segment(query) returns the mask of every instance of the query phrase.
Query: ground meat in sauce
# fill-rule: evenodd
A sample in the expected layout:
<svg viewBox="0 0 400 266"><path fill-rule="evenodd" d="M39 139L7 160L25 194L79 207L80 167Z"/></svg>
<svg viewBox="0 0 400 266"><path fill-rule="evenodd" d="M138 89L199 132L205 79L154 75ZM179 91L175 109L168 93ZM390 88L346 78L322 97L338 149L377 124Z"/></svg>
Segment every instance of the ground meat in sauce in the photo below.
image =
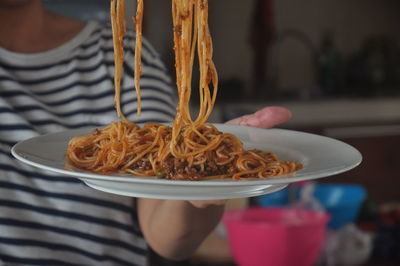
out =
<svg viewBox="0 0 400 266"><path fill-rule="evenodd" d="M152 169L152 167L149 161L145 160L139 160L139 161L131 165L133 166L129 167L132 169L144 170L148 170Z"/></svg>
<svg viewBox="0 0 400 266"><path fill-rule="evenodd" d="M169 179L182 180L200 180L204 177L208 176L227 175L231 175L237 171L235 166L232 164L221 166L217 165L215 161L215 157L211 155L207 160L205 164L206 166L203 172L199 166L193 166L189 167L188 163L184 160L171 157L169 157L165 160L161 166L162 170L166 174L165 178Z"/></svg>

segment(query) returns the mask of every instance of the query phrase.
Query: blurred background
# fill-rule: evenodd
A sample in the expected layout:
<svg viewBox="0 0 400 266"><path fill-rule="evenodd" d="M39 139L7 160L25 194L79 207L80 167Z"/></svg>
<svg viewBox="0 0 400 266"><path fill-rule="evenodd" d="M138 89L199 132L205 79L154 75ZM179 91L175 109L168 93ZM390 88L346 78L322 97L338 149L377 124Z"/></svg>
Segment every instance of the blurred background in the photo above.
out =
<svg viewBox="0 0 400 266"><path fill-rule="evenodd" d="M217 105L211 118L212 122L223 122L243 114L250 113L266 105L278 105L288 107L293 113L293 119L280 127L324 135L345 141L358 149L364 155L363 163L355 169L344 174L320 180L314 190L327 183L343 186L334 190L351 202L359 204L353 218L338 227L327 226L327 233L338 236L341 229L349 236L369 235L363 243L357 236L353 239L367 259L348 261L333 260L330 264L326 259L315 262L321 265L400 265L400 45L400 2L396 0L302 0L210 0L210 26L214 42L214 58L219 73L220 87ZM171 1L159 0L145 0L144 34L159 52L170 72L174 77L174 66L172 48ZM97 20L108 24L108 0L49 0L45 2L47 9L84 20ZM181 265L236 265L237 260L228 244L226 232L218 229L202 247L194 260ZM262 200L258 198L230 201L229 210L256 207L289 208L301 198L291 197L289 201L287 195L299 192L304 184L298 184L293 188L271 196L283 201L271 203L267 197ZM354 191L347 195L346 184L354 185L365 193L361 200L353 199ZM127 0L127 15L131 17L135 9L135 0ZM326 212L330 212L322 199L315 196L314 200L320 200ZM194 94L193 113L198 103ZM155 265L170 264L158 260ZM356 225L349 229L348 225Z"/></svg>

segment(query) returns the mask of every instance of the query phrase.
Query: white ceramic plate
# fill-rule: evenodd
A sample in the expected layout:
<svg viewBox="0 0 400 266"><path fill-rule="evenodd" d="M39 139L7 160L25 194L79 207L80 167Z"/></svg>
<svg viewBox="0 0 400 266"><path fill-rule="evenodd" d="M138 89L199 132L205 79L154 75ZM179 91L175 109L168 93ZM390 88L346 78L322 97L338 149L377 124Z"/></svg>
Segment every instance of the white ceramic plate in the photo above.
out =
<svg viewBox="0 0 400 266"><path fill-rule="evenodd" d="M276 153L283 160L295 161L303 164L304 168L295 174L265 179L256 179L245 181L219 180L195 181L177 181L153 178L131 177L120 175L103 175L77 169L66 170L64 159L68 141L73 137L90 133L93 129L85 129L71 130L40 136L23 141L15 145L12 149L12 154L18 159L32 166L81 179L89 186L99 190L127 196L166 199L195 200L206 200L250 197L274 192L286 187L289 183L325 177L341 173L349 170L360 164L362 157L358 151L349 145L334 139L312 134L282 129L264 129L222 124L216 124L217 128L223 132L233 133L243 141L247 149L255 148Z"/></svg>

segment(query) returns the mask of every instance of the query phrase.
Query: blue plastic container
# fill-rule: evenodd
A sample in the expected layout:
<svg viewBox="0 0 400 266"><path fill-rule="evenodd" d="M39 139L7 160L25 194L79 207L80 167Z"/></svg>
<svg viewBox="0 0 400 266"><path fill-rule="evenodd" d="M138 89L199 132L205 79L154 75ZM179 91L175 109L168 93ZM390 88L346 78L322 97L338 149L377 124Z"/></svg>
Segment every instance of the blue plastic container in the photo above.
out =
<svg viewBox="0 0 400 266"><path fill-rule="evenodd" d="M328 225L330 228L335 229L339 228L344 225L353 222L356 218L360 209L362 203L366 197L366 193L365 189L361 186L356 185L338 184L318 184L315 188L314 195L320 202L326 210L331 215L331 219Z"/></svg>
<svg viewBox="0 0 400 266"><path fill-rule="evenodd" d="M278 207L287 206L289 203L289 189L285 188L285 189L280 190L273 193L264 195L257 197L257 201L260 206L265 207Z"/></svg>

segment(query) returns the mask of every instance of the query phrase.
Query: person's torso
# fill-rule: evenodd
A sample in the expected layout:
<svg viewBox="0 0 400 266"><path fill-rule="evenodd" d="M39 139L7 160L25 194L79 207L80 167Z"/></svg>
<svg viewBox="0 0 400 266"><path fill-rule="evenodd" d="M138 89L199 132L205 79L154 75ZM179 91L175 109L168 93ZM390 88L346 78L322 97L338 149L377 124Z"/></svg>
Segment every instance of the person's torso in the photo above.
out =
<svg viewBox="0 0 400 266"><path fill-rule="evenodd" d="M33 55L21 55L0 49L0 261L7 265L144 265L147 247L136 222L133 199L96 191L74 178L57 175L30 167L15 160L10 153L10 149L16 142L42 134L87 126L94 127L102 126L118 120L114 106L114 58L110 28L102 28L94 23L89 23L80 34L66 44L49 52ZM145 42L143 50L142 103L142 114L139 119L136 115L137 99L134 91L133 72L133 53L134 37L128 33L126 55L125 71L121 88L123 109L129 120L137 122L158 122L171 121L175 111L174 98L168 78L161 63L150 46Z"/></svg>

